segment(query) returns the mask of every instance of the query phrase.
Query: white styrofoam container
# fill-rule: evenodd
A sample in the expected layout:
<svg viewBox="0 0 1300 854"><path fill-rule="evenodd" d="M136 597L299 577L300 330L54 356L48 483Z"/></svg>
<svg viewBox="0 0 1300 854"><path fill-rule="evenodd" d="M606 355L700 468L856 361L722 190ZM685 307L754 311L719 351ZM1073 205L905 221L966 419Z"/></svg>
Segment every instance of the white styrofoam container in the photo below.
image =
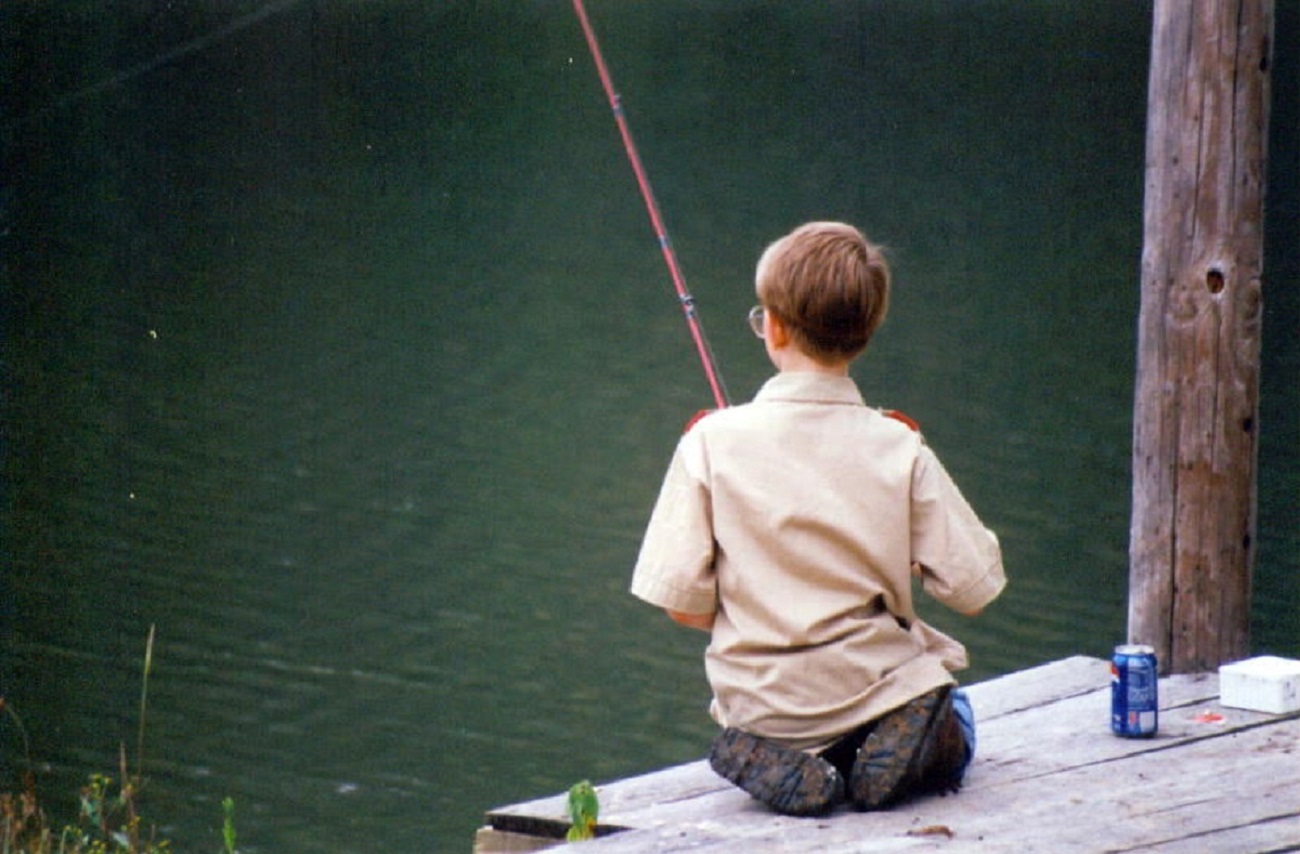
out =
<svg viewBox="0 0 1300 854"><path fill-rule="evenodd" d="M1220 666L1220 701L1221 705L1277 714L1281 714L1300 710L1300 661L1273 656L1261 656Z"/></svg>

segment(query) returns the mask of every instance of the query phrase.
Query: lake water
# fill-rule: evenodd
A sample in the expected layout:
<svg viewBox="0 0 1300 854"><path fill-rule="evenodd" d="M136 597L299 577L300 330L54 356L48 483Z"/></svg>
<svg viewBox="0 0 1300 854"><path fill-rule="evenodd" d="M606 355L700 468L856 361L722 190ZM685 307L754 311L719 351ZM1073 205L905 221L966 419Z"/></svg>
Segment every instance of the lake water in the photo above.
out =
<svg viewBox="0 0 1300 854"><path fill-rule="evenodd" d="M156 625L145 740L143 812L181 852L218 848L222 797L234 797L243 852L466 851L484 809L701 757L711 736L700 634L677 628L625 592L642 530L682 424L711 400L572 8L567 2L177 3L104 14L97 4L19 2L0 12L3 70L4 475L0 695L23 717L49 810L71 819L75 790L91 771L115 771L121 742L135 752L145 636ZM869 401L911 413L1003 545L1011 586L978 621L926 613L969 644L972 681L1071 654L1104 655L1125 636L1131 430L1150 4L1129 2L620 2L591 0L590 11L732 398L748 399L770 371L746 324L755 258L766 243L808 218L848 219L891 248L897 286L890 318L855 374ZM1296 5L1279 4L1269 215L1254 635L1256 651L1300 657L1300 275ZM14 725L0 717L5 785L26 765Z"/></svg>

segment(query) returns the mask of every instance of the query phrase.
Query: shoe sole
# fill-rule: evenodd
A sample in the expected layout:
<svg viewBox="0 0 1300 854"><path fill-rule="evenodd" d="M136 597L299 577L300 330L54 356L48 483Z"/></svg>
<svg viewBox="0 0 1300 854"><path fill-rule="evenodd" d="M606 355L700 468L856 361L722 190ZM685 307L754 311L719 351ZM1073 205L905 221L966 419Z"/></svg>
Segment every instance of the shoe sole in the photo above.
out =
<svg viewBox="0 0 1300 854"><path fill-rule="evenodd" d="M906 796L908 783L914 787L918 784L927 759L933 749L929 735L950 693L951 686L941 686L888 713L881 718L864 741L855 760L851 777L849 793L854 805L861 810L876 810L885 808Z"/></svg>
<svg viewBox="0 0 1300 854"><path fill-rule="evenodd" d="M715 738L710 755L710 765L717 774L779 813L794 816L813 816L825 814L844 798L844 784L841 776L834 766L819 757L786 747L734 728L727 728Z"/></svg>

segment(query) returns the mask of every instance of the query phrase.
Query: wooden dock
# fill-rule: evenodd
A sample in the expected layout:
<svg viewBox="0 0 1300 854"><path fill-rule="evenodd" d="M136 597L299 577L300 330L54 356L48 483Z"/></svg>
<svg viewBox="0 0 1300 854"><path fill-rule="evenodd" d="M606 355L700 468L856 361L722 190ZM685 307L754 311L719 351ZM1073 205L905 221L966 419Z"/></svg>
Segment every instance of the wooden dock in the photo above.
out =
<svg viewBox="0 0 1300 854"><path fill-rule="evenodd" d="M1242 852L1300 851L1300 712L1272 715L1220 706L1217 674L1177 675L1160 680L1160 731L1154 739L1132 740L1115 737L1109 731L1109 666L1105 660L1077 656L968 686L978 725L978 752L960 795L917 799L886 812L860 813L844 807L822 818L790 818L774 814L714 774L703 760L600 786L600 838L564 846L566 796L560 795L492 810L474 841L477 854L547 849L586 852L864 852L921 851Z"/></svg>

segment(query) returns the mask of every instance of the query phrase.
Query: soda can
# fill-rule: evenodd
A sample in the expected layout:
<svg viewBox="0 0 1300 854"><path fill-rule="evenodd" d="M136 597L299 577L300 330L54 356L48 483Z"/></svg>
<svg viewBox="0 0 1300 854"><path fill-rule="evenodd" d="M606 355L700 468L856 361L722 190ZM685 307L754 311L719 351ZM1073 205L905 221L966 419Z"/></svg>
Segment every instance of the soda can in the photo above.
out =
<svg viewBox="0 0 1300 854"><path fill-rule="evenodd" d="M1128 738L1143 738L1155 736L1158 725L1158 672L1156 655L1152 646L1127 644L1115 647L1111 663L1111 729L1115 735Z"/></svg>

